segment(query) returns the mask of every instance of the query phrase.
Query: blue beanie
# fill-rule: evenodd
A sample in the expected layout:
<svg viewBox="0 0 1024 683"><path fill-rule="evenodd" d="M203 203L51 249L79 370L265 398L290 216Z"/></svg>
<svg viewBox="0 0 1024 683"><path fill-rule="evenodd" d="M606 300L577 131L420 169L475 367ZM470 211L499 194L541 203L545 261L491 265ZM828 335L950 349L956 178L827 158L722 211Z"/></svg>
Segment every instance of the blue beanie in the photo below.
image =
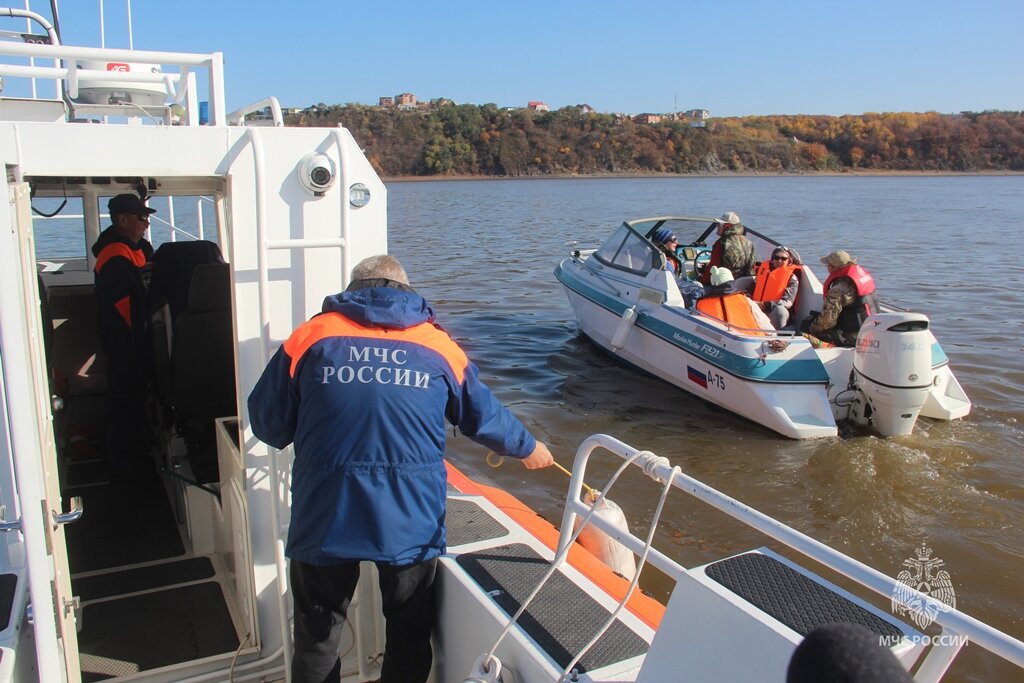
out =
<svg viewBox="0 0 1024 683"><path fill-rule="evenodd" d="M655 231L652 237L653 241L657 243L663 244L675 237L671 230L665 227L662 227Z"/></svg>

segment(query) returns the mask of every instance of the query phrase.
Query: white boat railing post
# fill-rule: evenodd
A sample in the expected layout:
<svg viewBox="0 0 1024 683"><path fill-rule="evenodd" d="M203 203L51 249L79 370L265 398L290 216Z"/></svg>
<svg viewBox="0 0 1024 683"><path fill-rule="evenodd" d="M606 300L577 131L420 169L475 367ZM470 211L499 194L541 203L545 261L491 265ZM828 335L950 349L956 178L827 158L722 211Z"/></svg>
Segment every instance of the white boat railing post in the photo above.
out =
<svg viewBox="0 0 1024 683"><path fill-rule="evenodd" d="M250 129L246 132L253 151L258 267L259 320L261 339L260 346L262 365L266 366L270 358L270 323L268 246L266 219L267 211L265 185L264 152L261 138L257 129ZM293 650L287 614L286 594L288 585L284 543L285 528L282 519L280 498L283 494L281 487L279 449L268 446L270 460L269 469L271 488L270 500L275 568L278 585L276 596L280 618L281 634L285 664L286 680L290 681Z"/></svg>
<svg viewBox="0 0 1024 683"><path fill-rule="evenodd" d="M209 69L209 89L210 93L209 108L209 122L215 126L222 126L227 125L225 97L223 85L224 74L223 67L223 53L215 52L210 55L207 65Z"/></svg>
<svg viewBox="0 0 1024 683"><path fill-rule="evenodd" d="M177 232L174 208L173 196L168 195L167 199L168 213L168 221L170 228L170 241L175 242L177 241Z"/></svg>
<svg viewBox="0 0 1024 683"><path fill-rule="evenodd" d="M340 236L341 258L342 291L348 286L351 267L351 260L350 251L347 247L350 241L351 206L346 173L349 167L346 147L341 135L343 129L339 126L333 130L333 138L338 151L339 158L338 171L338 181L341 206L341 232Z"/></svg>
<svg viewBox="0 0 1024 683"><path fill-rule="evenodd" d="M937 683L946 672L958 654L963 644L953 631L943 629L943 636L951 636L937 645L933 645L927 653L915 675L913 680L923 683Z"/></svg>

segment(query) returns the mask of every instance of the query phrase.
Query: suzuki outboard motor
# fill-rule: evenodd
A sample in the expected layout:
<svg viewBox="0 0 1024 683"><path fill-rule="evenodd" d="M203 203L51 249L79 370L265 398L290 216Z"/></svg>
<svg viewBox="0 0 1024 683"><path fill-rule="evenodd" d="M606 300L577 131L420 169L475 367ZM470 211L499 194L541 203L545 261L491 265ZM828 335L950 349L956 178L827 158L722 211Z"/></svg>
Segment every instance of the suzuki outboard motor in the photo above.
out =
<svg viewBox="0 0 1024 683"><path fill-rule="evenodd" d="M858 334L853 364L856 386L863 395L864 404L851 413L851 419L865 423L870 422L882 436L910 434L932 387L931 336L928 331L929 322L926 316L916 313L902 312L898 313L882 313L871 316L863 325Z"/></svg>

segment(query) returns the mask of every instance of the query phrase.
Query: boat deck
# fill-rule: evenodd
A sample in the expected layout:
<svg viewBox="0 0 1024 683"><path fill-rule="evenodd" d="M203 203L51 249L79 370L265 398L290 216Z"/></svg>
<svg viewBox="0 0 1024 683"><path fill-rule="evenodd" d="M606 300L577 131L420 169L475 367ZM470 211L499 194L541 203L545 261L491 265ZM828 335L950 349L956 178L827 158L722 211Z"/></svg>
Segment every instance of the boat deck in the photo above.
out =
<svg viewBox="0 0 1024 683"><path fill-rule="evenodd" d="M83 681L99 681L213 656L232 653L240 646L240 636L222 585L224 578L211 557L193 555L180 531L163 482L154 469L131 486L112 484L101 459L85 459L68 463L64 496L81 496L84 512L80 520L66 528L73 592L81 601L79 644Z"/></svg>

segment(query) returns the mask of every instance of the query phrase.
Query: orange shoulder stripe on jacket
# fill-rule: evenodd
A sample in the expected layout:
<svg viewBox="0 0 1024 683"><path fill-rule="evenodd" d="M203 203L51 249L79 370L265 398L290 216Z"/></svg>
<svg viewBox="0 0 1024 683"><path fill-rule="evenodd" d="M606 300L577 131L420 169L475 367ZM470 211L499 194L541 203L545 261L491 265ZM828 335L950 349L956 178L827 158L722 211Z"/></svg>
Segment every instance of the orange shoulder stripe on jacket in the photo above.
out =
<svg viewBox="0 0 1024 683"><path fill-rule="evenodd" d="M107 262L116 257L123 257L128 259L135 267L141 267L146 264L145 255L142 250L134 249L122 242L114 242L103 248L97 258L94 271L98 273Z"/></svg>
<svg viewBox="0 0 1024 683"><path fill-rule="evenodd" d="M387 330L375 327L364 327L336 312L330 312L318 316L298 327L284 344L284 348L291 358L290 376L294 376L299 361L310 347L322 339L333 337L351 337L367 339L377 339L412 343L434 351L443 357L461 385L469 361L462 349L444 333L428 322L403 330Z"/></svg>

